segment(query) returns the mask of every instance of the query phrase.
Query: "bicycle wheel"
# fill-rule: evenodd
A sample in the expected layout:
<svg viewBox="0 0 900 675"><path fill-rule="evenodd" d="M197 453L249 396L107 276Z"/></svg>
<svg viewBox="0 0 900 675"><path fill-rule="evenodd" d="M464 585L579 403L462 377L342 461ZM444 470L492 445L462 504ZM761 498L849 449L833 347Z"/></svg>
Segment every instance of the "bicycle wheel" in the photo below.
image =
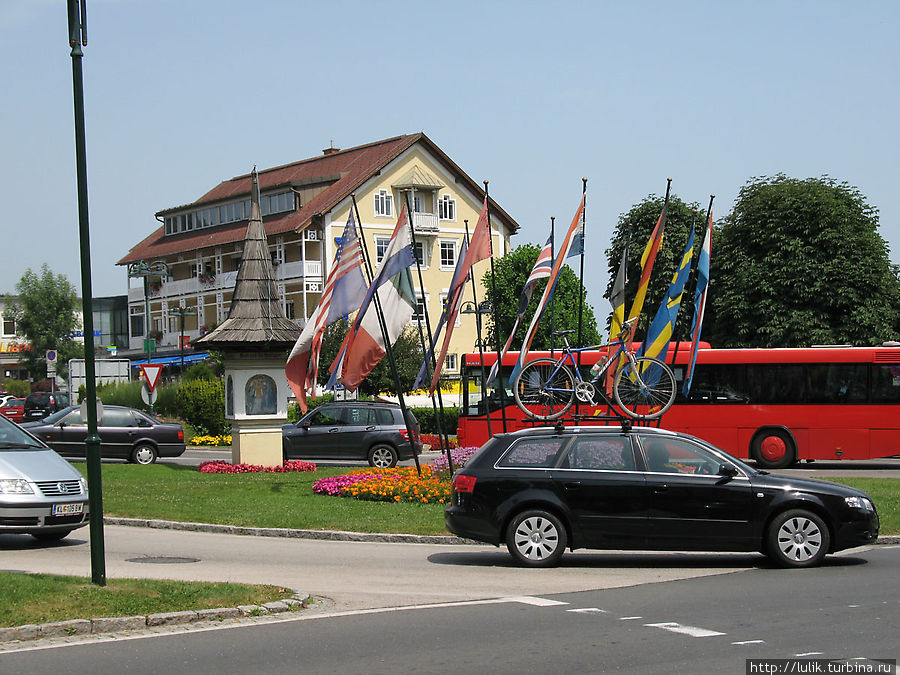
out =
<svg viewBox="0 0 900 675"><path fill-rule="evenodd" d="M628 416L636 419L651 420L662 416L673 404L676 394L676 386L674 374L668 366L655 358L647 357L636 358L634 368L629 362L621 367L615 376L613 394L618 407Z"/></svg>
<svg viewBox="0 0 900 675"><path fill-rule="evenodd" d="M522 411L531 418L544 421L552 421L564 414L571 406L574 400L575 393L574 389L575 379L570 369L566 366L550 359L538 359L527 364L520 373L513 387L515 402Z"/></svg>

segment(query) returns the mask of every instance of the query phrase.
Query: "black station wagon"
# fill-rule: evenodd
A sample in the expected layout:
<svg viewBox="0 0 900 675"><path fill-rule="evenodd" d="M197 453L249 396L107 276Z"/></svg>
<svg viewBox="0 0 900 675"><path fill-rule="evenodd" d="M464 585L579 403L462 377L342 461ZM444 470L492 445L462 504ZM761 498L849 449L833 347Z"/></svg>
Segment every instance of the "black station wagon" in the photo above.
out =
<svg viewBox="0 0 900 675"><path fill-rule="evenodd" d="M540 567L557 565L566 548L633 550L760 551L782 567L809 567L819 564L828 553L875 542L880 526L871 498L859 490L822 481L779 477L757 470L696 437L654 428L602 427L530 429L494 437L453 477L452 503L445 511L446 528L453 534L498 545L505 542L512 557L522 565Z"/></svg>

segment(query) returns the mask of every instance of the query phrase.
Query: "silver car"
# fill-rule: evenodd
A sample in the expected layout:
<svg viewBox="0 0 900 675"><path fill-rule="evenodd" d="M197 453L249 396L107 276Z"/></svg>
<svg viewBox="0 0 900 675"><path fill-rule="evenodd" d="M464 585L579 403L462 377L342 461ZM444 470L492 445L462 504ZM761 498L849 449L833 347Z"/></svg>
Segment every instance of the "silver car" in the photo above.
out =
<svg viewBox="0 0 900 675"><path fill-rule="evenodd" d="M86 479L68 462L39 440L5 418L0 417L0 533L27 533L41 540L59 540L78 528L88 524L89 509Z"/></svg>

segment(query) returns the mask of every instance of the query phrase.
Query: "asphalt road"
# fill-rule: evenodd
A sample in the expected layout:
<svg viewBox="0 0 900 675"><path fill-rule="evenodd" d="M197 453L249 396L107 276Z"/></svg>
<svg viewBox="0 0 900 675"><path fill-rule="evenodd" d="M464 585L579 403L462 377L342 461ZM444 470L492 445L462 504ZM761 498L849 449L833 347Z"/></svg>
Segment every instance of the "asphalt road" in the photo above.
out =
<svg viewBox="0 0 900 675"><path fill-rule="evenodd" d="M0 655L0 672L81 673L85 672L190 673L256 672L261 673L407 672L578 673L746 673L748 659L790 659L829 658L859 667L865 659L896 659L900 653L900 641L895 630L900 620L900 602L892 591L900 566L900 547L883 546L870 550L859 549L828 558L821 568L806 570L776 570L757 560L747 569L722 569L715 573L688 578L637 582L621 587L605 586L607 573L617 568L656 562L656 555L591 554L571 556L570 565L591 589L556 592L546 578L551 570L528 570L515 584L532 592L507 596L505 584L476 600L355 612L306 611L276 621L175 631L164 635L123 636ZM479 570L490 563L484 558L472 562ZM663 570L674 558L662 558ZM444 572L434 561L436 575Z"/></svg>

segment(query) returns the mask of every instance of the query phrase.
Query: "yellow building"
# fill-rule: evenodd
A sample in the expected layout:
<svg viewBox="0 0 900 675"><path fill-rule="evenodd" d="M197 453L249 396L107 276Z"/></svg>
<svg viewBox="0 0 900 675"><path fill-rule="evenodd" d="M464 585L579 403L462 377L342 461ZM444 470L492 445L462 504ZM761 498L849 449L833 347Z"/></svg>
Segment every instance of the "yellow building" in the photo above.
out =
<svg viewBox="0 0 900 675"><path fill-rule="evenodd" d="M392 138L345 150L327 148L321 156L259 171L263 220L286 316L303 325L318 302L354 197L359 208L361 229L373 267L381 260L403 204L409 202L412 211L417 257L421 265L425 293L414 321L422 320L426 308L433 326L438 321L465 233L466 220L471 233L478 219L485 191L423 133ZM155 215L164 224L136 246L117 263L129 268L130 349L136 356L145 349L144 305L149 305L149 335L156 340L158 356L177 355L182 332L186 341L204 334L226 318L249 214L250 173L222 182L193 203L163 210ZM453 335L444 373L451 375L458 372L462 353L475 349L476 331L474 314L461 314ZM510 250L509 238L519 227L493 200L490 202L493 255L498 258ZM475 266L479 302L485 297L480 280L490 261L484 261ZM163 271L159 276L136 276L149 268ZM471 289L466 290L465 300L471 300Z"/></svg>

